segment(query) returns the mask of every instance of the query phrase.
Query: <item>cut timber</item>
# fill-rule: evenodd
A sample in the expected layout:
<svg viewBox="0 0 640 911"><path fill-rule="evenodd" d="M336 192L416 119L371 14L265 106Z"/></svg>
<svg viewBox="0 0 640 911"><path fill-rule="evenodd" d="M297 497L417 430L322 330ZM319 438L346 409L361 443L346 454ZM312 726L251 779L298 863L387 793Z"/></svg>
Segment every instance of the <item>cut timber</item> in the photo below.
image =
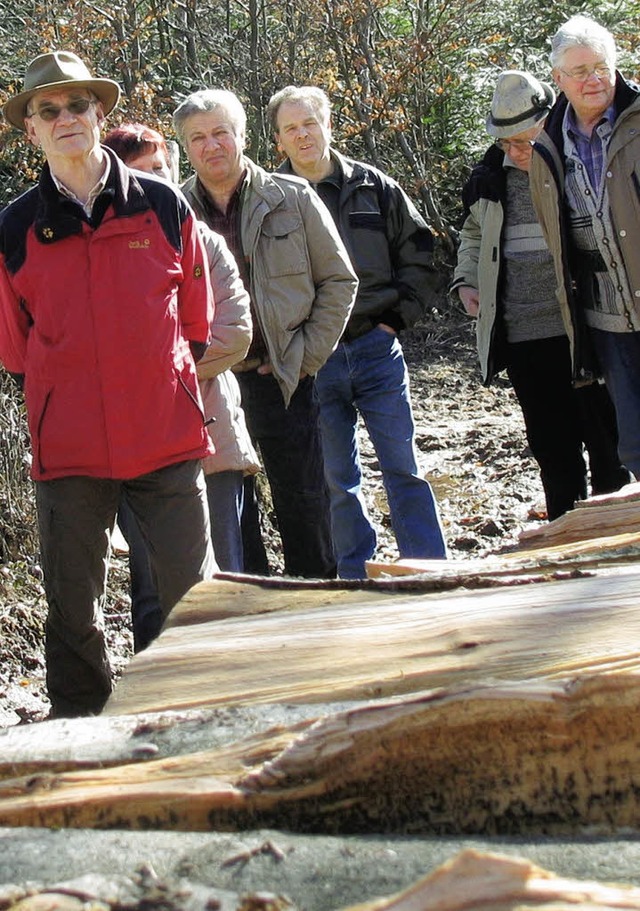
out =
<svg viewBox="0 0 640 911"><path fill-rule="evenodd" d="M559 518L547 524L523 531L518 538L521 547L539 547L555 544L567 544L573 542L619 535L640 533L640 483L632 483L613 493L577 502L574 508Z"/></svg>
<svg viewBox="0 0 640 911"><path fill-rule="evenodd" d="M474 587L479 587L483 580L505 580L521 578L525 581L539 581L544 576L551 577L568 571L613 566L620 563L640 562L640 532L618 534L566 543L553 543L553 536L548 541L544 531L551 526L530 531L531 544L529 548L478 559L450 561L423 560L414 558L400 559L392 563L375 561L367 562L367 573L370 578L394 577L421 574L453 579L460 585L469 586L470 581L476 580Z"/></svg>
<svg viewBox="0 0 640 911"><path fill-rule="evenodd" d="M462 853L408 889L393 897L353 906L347 911L476 911L479 907L487 911L524 911L528 908L553 911L571 911L576 908L590 908L605 911L611 909L640 909L640 889L636 888L565 879L533 865L526 860L468 850Z"/></svg>
<svg viewBox="0 0 640 911"><path fill-rule="evenodd" d="M407 591L400 587L405 580L394 580L392 588L372 584L363 591L320 588L299 583L279 588L256 583L208 582L195 587L175 609L159 639L131 660L106 707L106 714L116 715L168 710L274 703L325 703L388 697L442 686L453 687L495 679L518 680L536 677L567 677L583 674L640 670L640 569L634 565L607 572L559 581L475 591L434 592L428 580L411 580ZM181 612L186 611L193 622L182 626Z"/></svg>
<svg viewBox="0 0 640 911"><path fill-rule="evenodd" d="M636 723L640 709L640 676L604 675L571 683L544 681L443 691L353 708L289 727L271 728L217 749L90 770L35 774L5 779L0 785L0 825L15 826L239 830L264 826L302 832L383 832L447 834L560 834L578 831L587 826L604 828L637 827L640 820L640 755Z"/></svg>

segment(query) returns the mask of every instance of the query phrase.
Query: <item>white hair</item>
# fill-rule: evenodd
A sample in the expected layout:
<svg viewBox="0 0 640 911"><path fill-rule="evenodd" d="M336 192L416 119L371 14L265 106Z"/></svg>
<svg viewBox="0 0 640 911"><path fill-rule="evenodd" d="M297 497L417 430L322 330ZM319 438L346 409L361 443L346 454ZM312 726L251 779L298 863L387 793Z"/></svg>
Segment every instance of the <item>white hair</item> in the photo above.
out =
<svg viewBox="0 0 640 911"><path fill-rule="evenodd" d="M551 41L551 64L553 68L559 68L566 52L573 47L585 47L601 54L614 71L616 63L616 50L615 41L612 33L589 17L582 15L575 15L562 25L556 32Z"/></svg>
<svg viewBox="0 0 640 911"><path fill-rule="evenodd" d="M215 112L218 108L223 108L228 115L236 136L244 140L247 119L245 109L237 96L231 91L219 89L205 89L193 93L186 97L176 109L173 115L173 123L176 134L180 142L184 145L184 134L186 121L195 114Z"/></svg>

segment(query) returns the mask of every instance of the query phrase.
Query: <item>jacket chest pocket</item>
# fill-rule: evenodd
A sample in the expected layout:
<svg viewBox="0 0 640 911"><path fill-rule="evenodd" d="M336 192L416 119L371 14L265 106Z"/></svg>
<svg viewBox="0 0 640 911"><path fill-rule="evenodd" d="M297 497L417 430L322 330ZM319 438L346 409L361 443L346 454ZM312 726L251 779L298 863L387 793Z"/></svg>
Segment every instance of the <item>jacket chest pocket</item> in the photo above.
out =
<svg viewBox="0 0 640 911"><path fill-rule="evenodd" d="M264 251L264 264L267 275L275 277L300 274L308 271L309 267L308 254L303 221L300 214L293 213L273 213L265 219L261 228L262 244Z"/></svg>
<svg viewBox="0 0 640 911"><path fill-rule="evenodd" d="M370 211L354 211L349 213L349 222L351 227L379 232L385 231L386 224L384 216L380 212Z"/></svg>

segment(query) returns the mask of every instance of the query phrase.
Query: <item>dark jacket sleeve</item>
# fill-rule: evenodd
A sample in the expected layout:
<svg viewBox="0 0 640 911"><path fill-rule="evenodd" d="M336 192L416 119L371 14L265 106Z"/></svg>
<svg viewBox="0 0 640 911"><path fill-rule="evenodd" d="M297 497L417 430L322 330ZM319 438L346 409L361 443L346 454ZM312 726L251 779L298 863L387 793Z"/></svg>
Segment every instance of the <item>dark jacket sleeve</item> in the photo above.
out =
<svg viewBox="0 0 640 911"><path fill-rule="evenodd" d="M434 241L433 233L408 196L396 182L386 178L383 184L387 214L387 235L394 274L400 296L396 310L404 326L396 324L393 328L411 327L433 304L439 280L433 257ZM382 314L381 322L391 322L391 313Z"/></svg>

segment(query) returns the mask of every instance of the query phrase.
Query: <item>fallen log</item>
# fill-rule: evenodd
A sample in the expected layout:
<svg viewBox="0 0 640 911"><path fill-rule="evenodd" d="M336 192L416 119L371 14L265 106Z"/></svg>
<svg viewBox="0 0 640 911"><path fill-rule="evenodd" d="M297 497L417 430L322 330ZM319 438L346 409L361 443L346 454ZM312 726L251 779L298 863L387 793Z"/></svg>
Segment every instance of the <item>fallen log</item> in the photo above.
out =
<svg viewBox="0 0 640 911"><path fill-rule="evenodd" d="M568 542L548 543L545 534L544 527L529 531L531 545L523 550L516 550L477 559L447 561L443 566L443 561L409 558L399 559L393 562L371 561L367 563L367 575L373 579L417 575L427 575L435 580L453 579L458 587L479 587L498 584L498 580L503 580L504 584L513 584L519 580L526 582L551 580L572 571L588 571L629 563L640 563L640 532L625 533Z"/></svg>
<svg viewBox="0 0 640 911"><path fill-rule="evenodd" d="M430 693L364 705L285 727L271 728L217 748L158 759L150 758L106 768L56 773L33 773L0 781L0 826L149 828L228 831L265 826L303 832L377 832L451 834L472 833L514 835L536 832L556 835L595 827L604 830L638 826L640 815L640 754L637 749L637 719L640 708L640 675L603 675L573 682L533 681ZM8 738L21 736L17 729Z"/></svg>
<svg viewBox="0 0 640 911"><path fill-rule="evenodd" d="M518 539L521 548L542 547L546 545L556 545L626 534L640 534L640 483L632 483L611 494L601 495L576 503L574 508L553 521L521 532Z"/></svg>
<svg viewBox="0 0 640 911"><path fill-rule="evenodd" d="M246 831L263 826L300 832L505 835L577 833L588 827L601 831L637 828L640 817L640 761L636 735L640 696L640 574L636 538L625 536L604 558L586 544L572 545L555 555L542 551L502 555L469 568L441 564L425 574L350 584L223 578L195 587L176 608L159 639L130 662L102 717L6 730L0 737L0 826Z"/></svg>
<svg viewBox="0 0 640 911"><path fill-rule="evenodd" d="M370 586L363 591L320 588L299 583L276 588L259 582L211 582L198 584L176 608L160 638L130 661L104 711L108 715L280 703L315 704L391 697L437 687L452 687L495 680L520 680L535 677L563 678L582 674L640 670L640 571L636 564L559 581L475 591L433 592L430 580L413 579L409 590ZM192 622L183 626L183 611Z"/></svg>

